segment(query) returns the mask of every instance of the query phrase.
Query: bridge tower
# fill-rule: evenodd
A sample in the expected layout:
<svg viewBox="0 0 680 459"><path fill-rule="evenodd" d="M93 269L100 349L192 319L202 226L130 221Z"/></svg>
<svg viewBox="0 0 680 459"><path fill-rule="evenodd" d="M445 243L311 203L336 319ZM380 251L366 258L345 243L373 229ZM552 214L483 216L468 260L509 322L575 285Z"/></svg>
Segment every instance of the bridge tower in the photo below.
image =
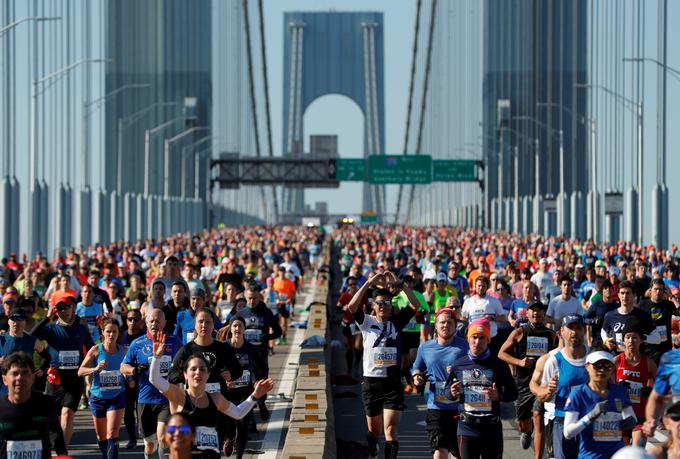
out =
<svg viewBox="0 0 680 459"><path fill-rule="evenodd" d="M384 154L384 93L383 14L378 12L296 12L284 14L283 146L284 155L302 156L304 135L303 116L306 109L315 99L327 94L339 94L348 97L358 105L364 114L364 156L371 154ZM362 210L384 215L385 203L385 193L384 186L364 184ZM304 211L304 190L300 188L283 188L283 213L295 213Z"/></svg>

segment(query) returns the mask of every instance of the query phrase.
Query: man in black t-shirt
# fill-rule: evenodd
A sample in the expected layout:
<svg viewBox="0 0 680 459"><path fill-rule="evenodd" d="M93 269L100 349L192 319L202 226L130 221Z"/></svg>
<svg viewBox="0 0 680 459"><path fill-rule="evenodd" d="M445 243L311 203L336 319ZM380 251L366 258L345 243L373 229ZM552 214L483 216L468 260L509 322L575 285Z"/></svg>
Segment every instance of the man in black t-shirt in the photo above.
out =
<svg viewBox="0 0 680 459"><path fill-rule="evenodd" d="M646 343L644 347L645 353L658 364L662 354L672 349L672 338L671 329L672 315L676 308L674 304L666 299L665 295L666 289L665 284L662 279L654 279L651 283L651 297L640 301L639 308L649 313L654 322L656 331L658 332L661 340L660 344L652 344Z"/></svg>
<svg viewBox="0 0 680 459"><path fill-rule="evenodd" d="M609 312L616 309L620 306L614 297L614 289L611 281L605 279L602 284L600 291L602 299L591 305L586 312L584 316L587 327L588 343L591 347L599 345L602 343L601 333L604 316Z"/></svg>
<svg viewBox="0 0 680 459"><path fill-rule="evenodd" d="M4 383L8 388L8 394L0 398L0 457L26 457L47 459L51 457L52 443L57 454L66 456L67 452L54 403L51 397L31 390L34 380L34 366L31 357L21 351L8 355L4 360L2 366Z"/></svg>
<svg viewBox="0 0 680 459"><path fill-rule="evenodd" d="M622 330L628 322L635 320L639 321L640 332L647 336L647 342L651 344L658 344L660 340L651 317L648 313L635 306L635 302L633 284L628 281L622 281L619 287L619 296L621 303L620 307L605 314L602 326L602 335L604 347L616 354L624 351L624 343Z"/></svg>

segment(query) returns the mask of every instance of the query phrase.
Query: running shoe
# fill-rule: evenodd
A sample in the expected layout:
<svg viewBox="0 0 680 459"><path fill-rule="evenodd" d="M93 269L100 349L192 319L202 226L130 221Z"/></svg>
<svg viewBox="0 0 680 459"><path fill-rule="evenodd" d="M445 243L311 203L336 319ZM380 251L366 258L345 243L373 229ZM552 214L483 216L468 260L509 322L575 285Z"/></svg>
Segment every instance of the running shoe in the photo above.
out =
<svg viewBox="0 0 680 459"><path fill-rule="evenodd" d="M135 439L130 439L127 444L126 443L125 449L132 449L136 448L137 444L137 440Z"/></svg>
<svg viewBox="0 0 680 459"><path fill-rule="evenodd" d="M288 344L287 341L287 337L283 336L285 337L282 337L282 344L286 345Z"/></svg>
<svg viewBox="0 0 680 459"><path fill-rule="evenodd" d="M86 398L82 398L80 403L79 408L81 410L87 410L89 407L88 401Z"/></svg>
<svg viewBox="0 0 680 459"><path fill-rule="evenodd" d="M522 449L527 450L531 445L531 443L532 437L530 432L525 432L520 434L520 442Z"/></svg>
<svg viewBox="0 0 680 459"><path fill-rule="evenodd" d="M282 345L283 343L283 338L278 338L276 341L276 345Z"/></svg>

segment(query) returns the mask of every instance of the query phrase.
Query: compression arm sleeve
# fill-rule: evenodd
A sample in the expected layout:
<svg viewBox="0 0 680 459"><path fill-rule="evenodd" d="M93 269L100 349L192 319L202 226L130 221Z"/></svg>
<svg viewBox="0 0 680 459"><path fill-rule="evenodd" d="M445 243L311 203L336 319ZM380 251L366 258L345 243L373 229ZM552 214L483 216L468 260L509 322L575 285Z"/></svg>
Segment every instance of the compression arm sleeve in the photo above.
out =
<svg viewBox="0 0 680 459"><path fill-rule="evenodd" d="M591 422L587 414L579 420L578 417L578 412L567 411L565 415L564 426L563 434L566 439L573 439L587 427Z"/></svg>
<svg viewBox="0 0 680 459"><path fill-rule="evenodd" d="M170 386L169 382L161 376L160 371L161 360L154 355L151 362L149 380L155 388L156 387L160 392L164 393L167 392Z"/></svg>
<svg viewBox="0 0 680 459"><path fill-rule="evenodd" d="M223 412L228 416L234 419L239 420L246 416L252 409L256 404L256 402L251 395L244 401L238 405L230 402L228 408Z"/></svg>

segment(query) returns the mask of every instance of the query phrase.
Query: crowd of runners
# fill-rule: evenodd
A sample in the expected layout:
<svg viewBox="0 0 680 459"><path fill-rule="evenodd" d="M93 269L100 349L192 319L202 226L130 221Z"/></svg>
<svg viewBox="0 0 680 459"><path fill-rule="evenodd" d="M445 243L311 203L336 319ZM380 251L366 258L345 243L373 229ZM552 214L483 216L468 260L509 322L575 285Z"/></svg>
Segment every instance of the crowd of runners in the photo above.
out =
<svg viewBox="0 0 680 459"><path fill-rule="evenodd" d="M360 380L366 425L370 456L398 457L400 420L408 397L426 397L426 432L433 457L494 458L503 457L502 407L514 402L521 447L537 458L601 458L644 453L624 447L643 447L657 428L666 431L668 441L647 450L658 457L680 457L680 372L674 371L680 360L680 286L680 249L662 251L625 242L613 245L485 232L472 229L343 225L331 234L342 277L336 313L341 316L349 376ZM120 243L61 253L49 260L40 254L29 260L12 254L0 265L0 357L3 373L0 402L0 458L36 458L67 453L72 439L75 412L89 409L102 458L118 458L121 424L127 430L127 449L140 448L146 458L243 456L253 425L253 408L264 421L270 416L264 400L275 384L269 377L269 356L287 342L287 328L305 274L320 267L323 231L318 228L288 227L225 228L134 244Z"/></svg>
<svg viewBox="0 0 680 459"><path fill-rule="evenodd" d="M144 458L218 458L222 455L243 457L249 435L255 427L252 411L257 406L261 420L270 418L265 400L274 383L269 377L268 359L278 345L287 344L286 331L305 271L314 270L320 259L322 235L318 228L286 227L225 228L137 244L114 244L58 254L50 261L40 254L30 261L12 254L0 265L0 295L4 312L0 316L0 361L3 371L0 404L0 458L35 459L51 457L51 453L67 454L72 438L75 412L89 409L102 459L118 458L120 424L124 424L129 440L124 448L143 447Z"/></svg>
<svg viewBox="0 0 680 459"><path fill-rule="evenodd" d="M675 246L663 251L630 243L606 244L448 228L364 227L343 226L334 234L344 280L336 308L341 312L349 376L363 375L361 389L366 418L369 455L377 457L384 434L383 457L396 458L399 450L398 432L407 394L422 393L427 399L426 429L433 458L502 458L504 445L501 404L514 402L521 447L537 458L680 457L680 350L672 350L680 344L680 250ZM667 430L668 441L644 451L645 444L658 427Z"/></svg>

